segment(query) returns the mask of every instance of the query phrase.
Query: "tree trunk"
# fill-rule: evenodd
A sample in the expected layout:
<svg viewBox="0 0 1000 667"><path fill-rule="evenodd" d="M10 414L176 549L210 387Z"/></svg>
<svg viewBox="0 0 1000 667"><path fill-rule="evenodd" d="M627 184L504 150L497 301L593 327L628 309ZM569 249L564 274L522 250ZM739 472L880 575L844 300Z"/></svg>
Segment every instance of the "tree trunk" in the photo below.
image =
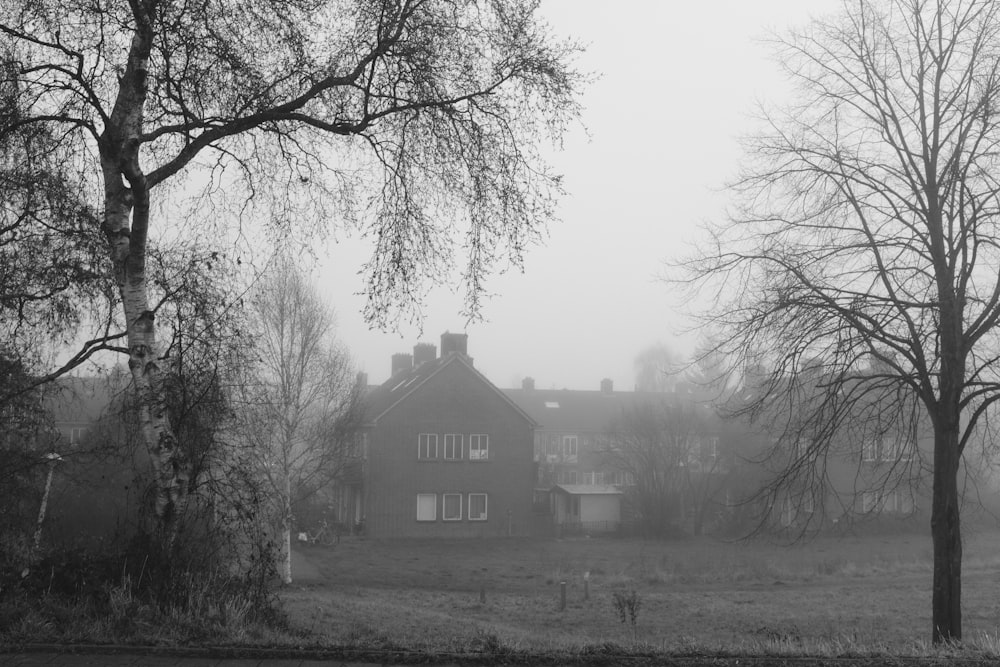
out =
<svg viewBox="0 0 1000 667"><path fill-rule="evenodd" d="M286 468L284 476L284 486L282 516L282 560L281 573L283 582L287 585L292 583L291 544L292 514L290 492L290 475Z"/></svg>
<svg viewBox="0 0 1000 667"><path fill-rule="evenodd" d="M961 591L962 543L961 539L959 498L957 481L958 463L958 429L935 424L935 455L931 526L934 559L933 576L932 615L934 644L960 641L962 634Z"/></svg>
<svg viewBox="0 0 1000 667"><path fill-rule="evenodd" d="M98 141L104 189L104 209L102 225L116 282L120 294L127 333L129 364L138 405L141 433L151 460L155 487L155 516L158 532L168 548L174 544L187 500L190 466L175 434L167 414L153 312L149 304L146 267L150 206L150 188L141 167L138 150L143 123L143 111L147 96L147 71L153 39L152 16L136 13L137 25L113 110Z"/></svg>

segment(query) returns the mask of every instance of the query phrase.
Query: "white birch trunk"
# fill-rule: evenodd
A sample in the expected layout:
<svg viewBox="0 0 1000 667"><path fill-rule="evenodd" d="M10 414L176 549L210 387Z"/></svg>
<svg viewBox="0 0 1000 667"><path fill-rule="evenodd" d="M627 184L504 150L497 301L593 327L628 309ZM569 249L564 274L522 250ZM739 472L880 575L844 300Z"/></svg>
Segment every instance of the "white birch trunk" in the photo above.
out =
<svg viewBox="0 0 1000 667"><path fill-rule="evenodd" d="M292 583L291 528L292 520L290 490L290 475L286 468L284 483L285 484L283 503L282 534L283 555L282 570L282 580L287 585Z"/></svg>

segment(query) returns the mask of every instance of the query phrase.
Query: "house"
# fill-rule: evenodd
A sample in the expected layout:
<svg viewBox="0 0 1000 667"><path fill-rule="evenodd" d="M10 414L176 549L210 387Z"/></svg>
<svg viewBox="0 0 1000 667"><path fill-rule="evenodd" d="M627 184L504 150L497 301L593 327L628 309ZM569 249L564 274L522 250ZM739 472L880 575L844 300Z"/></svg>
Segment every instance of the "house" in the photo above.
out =
<svg viewBox="0 0 1000 667"><path fill-rule="evenodd" d="M498 536L527 535L532 532L532 492L535 475L533 452L534 423L531 417L476 369L467 353L467 335L448 333L441 335L441 354L437 357L435 345L418 344L411 354L394 354L392 377L368 395L365 428L364 520L366 533L375 538Z"/></svg>
<svg viewBox="0 0 1000 667"><path fill-rule="evenodd" d="M538 390L531 378L525 378L520 389L509 389L504 392L536 422L534 454L538 466L534 494L535 512L550 516L557 534L576 531L592 533L619 530L621 523L641 520L647 523L682 522L688 513L693 523L700 526L707 503L719 491L717 482L730 472L729 460L719 448L719 422L713 410L684 386L673 392L614 391L611 380L602 380L599 390ZM625 442L633 439L636 419L647 414L657 420L643 452ZM649 488L656 485L660 496L654 504L671 506L671 516L650 517Z"/></svg>

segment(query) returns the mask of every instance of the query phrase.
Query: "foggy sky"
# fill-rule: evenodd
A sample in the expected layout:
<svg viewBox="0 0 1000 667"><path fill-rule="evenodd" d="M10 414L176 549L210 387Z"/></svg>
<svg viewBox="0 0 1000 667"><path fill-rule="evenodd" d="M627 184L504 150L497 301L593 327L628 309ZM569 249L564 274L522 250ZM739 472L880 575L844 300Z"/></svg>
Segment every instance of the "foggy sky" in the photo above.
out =
<svg viewBox="0 0 1000 667"><path fill-rule="evenodd" d="M550 226L545 244L528 249L523 272L493 276L486 286L495 296L484 305L485 322L466 324L461 314L462 294L446 286L433 290L426 300L422 335L417 326L403 326L396 332L370 331L361 316L363 282L357 273L370 250L358 240L338 236L317 273L317 280L338 315L339 337L374 384L388 379L391 353L409 352L417 341L438 344L444 330L469 334L469 352L479 370L500 387L516 386L524 376L534 377L538 388L598 389L601 378L612 378L616 389L634 388L633 359L643 349L659 341L684 354L696 344L678 308L677 297L659 277L666 271L665 260L688 253L702 222L725 215L725 184L736 176L741 153L738 139L752 130L757 102L779 102L788 92L765 38L805 23L809 16L836 10L835 0L725 0L708 3L683 3L676 0L630 0L611 3L594 0L549 0L542 7L555 32L588 44L579 68L601 76L584 91L583 128L573 130L563 152L551 158L568 192L560 206L560 222Z"/></svg>

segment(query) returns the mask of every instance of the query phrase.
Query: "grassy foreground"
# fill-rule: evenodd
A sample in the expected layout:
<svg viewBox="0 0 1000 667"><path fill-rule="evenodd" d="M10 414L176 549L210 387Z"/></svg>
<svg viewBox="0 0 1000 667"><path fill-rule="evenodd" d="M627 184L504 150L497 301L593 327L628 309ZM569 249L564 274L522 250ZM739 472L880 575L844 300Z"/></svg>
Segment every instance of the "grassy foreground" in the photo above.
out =
<svg viewBox="0 0 1000 667"><path fill-rule="evenodd" d="M372 542L348 540L331 549L313 548L297 553L304 577L281 593L291 626L310 644L393 650L404 649L440 653L478 652L583 654L617 650L629 652L845 655L960 655L991 659L1000 657L1000 532L969 532L965 549L964 612L966 641L961 649L930 649L931 541L923 535L823 538L802 545L784 546L762 542L726 543L707 538L666 542L602 539ZM566 581L566 609L560 610L561 584Z"/></svg>
<svg viewBox="0 0 1000 667"><path fill-rule="evenodd" d="M929 537L913 534L819 539L790 547L766 542L730 543L704 538L662 542L608 539L543 540L381 541L348 538L333 548L301 548L294 555L295 584L277 587L279 614L264 618L244 598L202 598L202 586L190 586L184 611L155 609L134 595L134 584L126 577L89 597L70 602L44 593L40 599L0 595L0 651L28 643L59 643L253 647L319 649L330 655L411 660L434 655L464 661L618 663L622 657L705 656L853 656L852 664L881 664L887 656L933 659L930 663L995 664L1000 656L1000 532L965 529L964 645L937 649L929 646L931 561ZM566 609L560 609L562 581L566 591Z"/></svg>

